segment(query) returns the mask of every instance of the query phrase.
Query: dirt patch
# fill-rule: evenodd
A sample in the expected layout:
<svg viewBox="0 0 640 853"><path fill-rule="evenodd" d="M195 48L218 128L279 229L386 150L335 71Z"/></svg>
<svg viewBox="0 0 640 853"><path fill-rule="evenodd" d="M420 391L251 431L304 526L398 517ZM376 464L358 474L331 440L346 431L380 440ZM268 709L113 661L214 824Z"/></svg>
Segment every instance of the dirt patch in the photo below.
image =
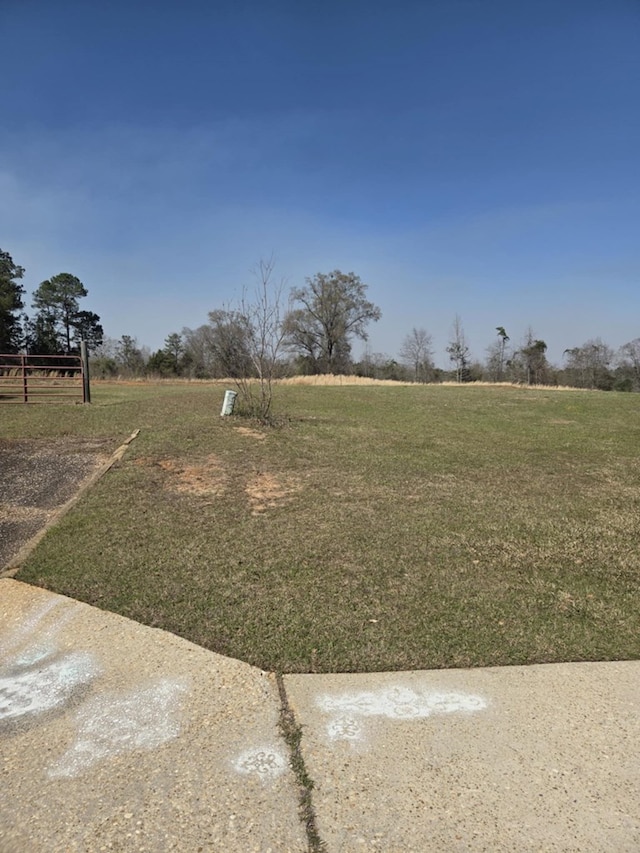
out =
<svg viewBox="0 0 640 853"><path fill-rule="evenodd" d="M211 454L206 460L198 464L186 464L171 458L158 460L148 457L139 457L132 462L137 465L157 467L168 475L164 487L171 491L199 497L220 497L228 490L230 479L221 459ZM290 477L283 477L261 472L250 476L245 489L252 515L256 515L290 502L295 494L303 488L299 482Z"/></svg>
<svg viewBox="0 0 640 853"><path fill-rule="evenodd" d="M226 489L228 479L221 462L215 455L210 455L202 464L185 465L171 459L161 460L156 463L162 470L173 475L172 480L166 486L172 490L182 493L199 496L220 496ZM139 460L137 464L145 464Z"/></svg>
<svg viewBox="0 0 640 853"><path fill-rule="evenodd" d="M551 419L548 423L555 425L571 425L576 423L576 422L572 420L560 419Z"/></svg>
<svg viewBox="0 0 640 853"><path fill-rule="evenodd" d="M295 494L300 491L301 485L291 478L279 478L274 475L266 473L258 473L250 480L245 489L253 515L258 515L269 509L281 506L290 502Z"/></svg>
<svg viewBox="0 0 640 853"><path fill-rule="evenodd" d="M252 438L256 440L264 440L266 437L266 433L261 432L247 427L240 427L242 426L234 428L236 432L240 433L241 435L246 436Z"/></svg>

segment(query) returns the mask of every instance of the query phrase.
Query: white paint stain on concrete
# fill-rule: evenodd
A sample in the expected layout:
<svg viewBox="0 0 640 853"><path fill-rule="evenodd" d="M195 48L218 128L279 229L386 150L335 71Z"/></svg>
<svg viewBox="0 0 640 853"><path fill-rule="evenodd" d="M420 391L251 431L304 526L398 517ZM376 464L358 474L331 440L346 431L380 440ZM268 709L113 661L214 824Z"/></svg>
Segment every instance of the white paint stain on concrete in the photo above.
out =
<svg viewBox="0 0 640 853"><path fill-rule="evenodd" d="M18 625L10 631L5 631L0 642L0 659L2 666L0 673L0 720L10 720L55 709L64 705L78 688L88 684L100 674L100 668L93 656L88 653L79 651L60 653L55 640L62 626L74 617L78 606L61 598L51 597L26 612Z"/></svg>
<svg viewBox="0 0 640 853"><path fill-rule="evenodd" d="M267 746L263 746L247 750L237 757L233 763L235 770L241 774L255 776L264 781L275 779L285 771L287 765L287 761L284 755L277 747Z"/></svg>
<svg viewBox="0 0 640 853"><path fill-rule="evenodd" d="M327 730L329 735L332 740L340 739L341 740L358 741L363 739L363 728L360 722L353 717L349 716L337 716L328 723Z"/></svg>
<svg viewBox="0 0 640 853"><path fill-rule="evenodd" d="M425 718L437 714L446 714L460 712L477 712L487 707L487 701L481 696L459 692L444 692L425 689L414 689L402 686L394 686L373 691L366 691L334 695L326 694L317 698L317 703L321 710L332 715L327 727L327 734L331 740L360 740L363 736L363 729L359 719L370 717L381 717L394 720L407 720Z"/></svg>
<svg viewBox="0 0 640 853"><path fill-rule="evenodd" d="M126 752L153 749L177 737L180 731L179 708L181 695L187 690L183 681L164 679L147 687L120 694L103 694L86 702L76 715L77 737L74 743L49 772L50 777L72 777L78 775L98 762Z"/></svg>
<svg viewBox="0 0 640 853"><path fill-rule="evenodd" d="M65 707L79 688L89 685L103 672L94 655L82 651L60 652L56 640L61 628L79 612L79 605L59 598L50 598L40 605L30 609L12 631L4 631L0 641L0 722ZM97 762L124 752L141 749L153 749L178 736L180 730L179 701L186 688L183 680L162 679L141 688L121 693L103 693L83 702L75 714L77 736L67 751L49 771L51 777L68 777L77 775Z"/></svg>
<svg viewBox="0 0 640 853"><path fill-rule="evenodd" d="M0 642L0 657L5 660L11 651L26 641L31 641L35 632L39 625L51 611L60 606L62 600L50 598L37 607L33 607L29 613L23 618L19 626L10 633L2 638Z"/></svg>
<svg viewBox="0 0 640 853"><path fill-rule="evenodd" d="M41 658L38 666L33 665L26 669L20 667L9 674L0 677L0 721L51 710L64 704L76 689L94 679L98 673L98 667L93 657L85 652L73 652L43 663Z"/></svg>
<svg viewBox="0 0 640 853"><path fill-rule="evenodd" d="M33 607L25 614L18 625L0 637L0 660L5 668L8 666L29 667L54 656L58 650L55 640L61 628L74 616L77 607L76 603L54 598L50 598L38 606Z"/></svg>
<svg viewBox="0 0 640 853"><path fill-rule="evenodd" d="M55 655L57 651L56 646L51 642L39 642L23 650L12 658L12 665L19 667L31 667Z"/></svg>

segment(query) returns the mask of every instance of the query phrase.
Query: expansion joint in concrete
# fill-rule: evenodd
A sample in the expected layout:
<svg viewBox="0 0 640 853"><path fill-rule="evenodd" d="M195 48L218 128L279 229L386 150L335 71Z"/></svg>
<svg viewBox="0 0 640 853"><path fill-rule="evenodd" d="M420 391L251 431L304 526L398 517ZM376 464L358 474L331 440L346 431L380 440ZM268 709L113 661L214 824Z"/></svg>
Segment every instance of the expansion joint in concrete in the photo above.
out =
<svg viewBox="0 0 640 853"><path fill-rule="evenodd" d="M296 720L289 703L282 673L275 674L280 697L280 713L279 728L289 750L289 761L297 782L299 791L299 813L307 834L308 848L308 853L323 853L326 849L325 843L321 840L317 826L315 810L313 806L312 795L314 783L308 773L301 750L302 729Z"/></svg>

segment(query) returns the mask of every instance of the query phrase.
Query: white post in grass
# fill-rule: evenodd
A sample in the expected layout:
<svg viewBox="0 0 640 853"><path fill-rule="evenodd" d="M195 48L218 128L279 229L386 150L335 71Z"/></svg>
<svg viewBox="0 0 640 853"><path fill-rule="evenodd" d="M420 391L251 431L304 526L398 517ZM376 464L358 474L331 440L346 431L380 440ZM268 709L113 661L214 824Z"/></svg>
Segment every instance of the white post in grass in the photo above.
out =
<svg viewBox="0 0 640 853"><path fill-rule="evenodd" d="M226 390L223 403L221 412L221 416L227 416L232 414L237 396L237 392L230 390Z"/></svg>

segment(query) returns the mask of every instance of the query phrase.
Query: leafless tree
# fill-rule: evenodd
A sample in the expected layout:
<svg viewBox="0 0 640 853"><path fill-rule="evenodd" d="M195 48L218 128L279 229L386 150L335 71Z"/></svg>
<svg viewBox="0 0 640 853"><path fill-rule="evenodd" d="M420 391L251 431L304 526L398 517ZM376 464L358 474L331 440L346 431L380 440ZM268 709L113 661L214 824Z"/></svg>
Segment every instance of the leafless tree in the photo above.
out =
<svg viewBox="0 0 640 853"><path fill-rule="evenodd" d="M414 382L427 382L432 374L433 366L432 336L423 328L414 327L404 339L399 354L401 360L413 370Z"/></svg>
<svg viewBox="0 0 640 853"><path fill-rule="evenodd" d="M570 377L572 384L578 387L597 388L604 390L610 389L613 385L614 378L609 369L614 356L614 351L598 337L588 341L581 346L565 350L564 354L567 364L566 370Z"/></svg>
<svg viewBox="0 0 640 853"><path fill-rule="evenodd" d="M618 365L618 369L622 374L627 376L633 388L640 391L640 338L636 338L624 344L620 349L617 356Z"/></svg>
<svg viewBox="0 0 640 853"><path fill-rule="evenodd" d="M457 382L462 382L466 380L468 374L469 364L469 348L466 342L464 330L460 316L456 314L452 328L452 339L446 349L450 359L454 363Z"/></svg>
<svg viewBox="0 0 640 853"><path fill-rule="evenodd" d="M126 376L139 376L143 374L145 369L145 365L148 360L148 352L145 354L145 348L139 346L136 338L128 335L123 335L116 344L115 349L115 359L122 374Z"/></svg>
<svg viewBox="0 0 640 853"><path fill-rule="evenodd" d="M213 342L214 332L210 324L205 324L193 329L186 327L182 329L182 336L185 347L185 357L188 362L188 371L191 376L197 378L208 378L217 376L215 354Z"/></svg>
<svg viewBox="0 0 640 853"><path fill-rule="evenodd" d="M261 260L252 271L256 279L256 284L252 292L244 291L238 314L243 332L243 342L251 367L236 378L236 383L249 413L263 422L269 422L272 417L273 383L277 375L285 333L283 322L283 293L286 282L283 278L278 282L274 281L275 260L271 257L267 260Z"/></svg>

